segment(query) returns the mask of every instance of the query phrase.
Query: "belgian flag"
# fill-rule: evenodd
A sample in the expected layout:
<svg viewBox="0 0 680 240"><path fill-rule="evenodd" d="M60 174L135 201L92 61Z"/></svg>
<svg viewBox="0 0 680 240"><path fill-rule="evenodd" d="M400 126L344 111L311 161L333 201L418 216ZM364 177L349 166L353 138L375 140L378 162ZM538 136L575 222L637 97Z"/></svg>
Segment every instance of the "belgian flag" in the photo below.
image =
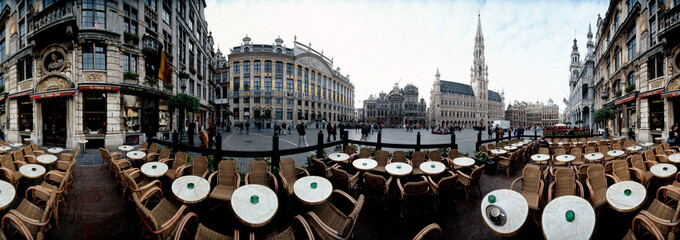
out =
<svg viewBox="0 0 680 240"><path fill-rule="evenodd" d="M165 55L165 51L161 50L160 49L161 54L158 74L158 78L167 83L170 77L170 66L167 59Z"/></svg>

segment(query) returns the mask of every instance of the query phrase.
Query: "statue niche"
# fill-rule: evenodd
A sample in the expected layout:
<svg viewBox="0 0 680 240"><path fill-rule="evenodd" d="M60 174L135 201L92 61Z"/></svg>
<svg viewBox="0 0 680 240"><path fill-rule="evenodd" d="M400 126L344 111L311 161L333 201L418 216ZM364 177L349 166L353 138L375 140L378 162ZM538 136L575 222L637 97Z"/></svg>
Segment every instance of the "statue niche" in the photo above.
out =
<svg viewBox="0 0 680 240"><path fill-rule="evenodd" d="M48 72L61 72L63 69L65 65L64 60L64 56L61 52L57 51L52 51L54 52L50 52L46 58L44 58L43 64L43 68Z"/></svg>

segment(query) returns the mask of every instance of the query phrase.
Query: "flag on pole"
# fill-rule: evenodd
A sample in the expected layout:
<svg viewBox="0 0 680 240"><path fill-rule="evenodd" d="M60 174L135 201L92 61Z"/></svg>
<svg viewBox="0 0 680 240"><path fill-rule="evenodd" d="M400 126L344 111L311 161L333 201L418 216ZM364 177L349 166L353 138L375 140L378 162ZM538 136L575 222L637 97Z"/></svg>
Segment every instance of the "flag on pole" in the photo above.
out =
<svg viewBox="0 0 680 240"><path fill-rule="evenodd" d="M568 104L568 102L566 98L564 98L563 101L565 104Z"/></svg>
<svg viewBox="0 0 680 240"><path fill-rule="evenodd" d="M158 78L167 83L170 75L170 67L167 59L165 55L165 51L162 51L161 49L160 68L159 66Z"/></svg>

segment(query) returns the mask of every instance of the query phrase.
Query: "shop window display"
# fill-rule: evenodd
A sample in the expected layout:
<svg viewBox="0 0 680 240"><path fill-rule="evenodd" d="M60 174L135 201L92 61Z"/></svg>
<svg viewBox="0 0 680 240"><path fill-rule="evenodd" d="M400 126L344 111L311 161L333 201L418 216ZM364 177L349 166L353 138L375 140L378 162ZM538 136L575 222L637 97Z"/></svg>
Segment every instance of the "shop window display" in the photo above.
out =
<svg viewBox="0 0 680 240"><path fill-rule="evenodd" d="M106 104L106 93L98 92L84 92L83 97L83 131L88 134L106 134Z"/></svg>
<svg viewBox="0 0 680 240"><path fill-rule="evenodd" d="M140 132L141 128L141 118L142 102L140 98L136 96L132 95L123 95L124 115L124 124L126 132Z"/></svg>
<svg viewBox="0 0 680 240"><path fill-rule="evenodd" d="M33 103L30 99L29 97L21 97L17 99L19 111L19 119L18 123L19 123L18 129L21 131L32 131L33 127Z"/></svg>

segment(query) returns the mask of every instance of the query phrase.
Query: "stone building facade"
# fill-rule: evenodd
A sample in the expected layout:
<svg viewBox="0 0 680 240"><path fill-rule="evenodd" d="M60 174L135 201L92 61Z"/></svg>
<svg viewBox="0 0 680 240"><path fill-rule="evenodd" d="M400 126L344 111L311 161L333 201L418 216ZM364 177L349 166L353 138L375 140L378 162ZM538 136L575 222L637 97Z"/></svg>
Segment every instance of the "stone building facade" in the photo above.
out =
<svg viewBox="0 0 680 240"><path fill-rule="evenodd" d="M404 88L399 88L396 83L392 90L388 93L381 92L376 99L372 94L368 99L364 100L364 122L377 123L390 126L399 126L406 124L426 127L427 121L427 117L426 113L427 107L424 99L419 97L418 87L408 83Z"/></svg>
<svg viewBox="0 0 680 240"><path fill-rule="evenodd" d="M536 102L534 103L522 101L523 102L514 101L514 103L508 105L505 114L505 120L510 121L511 126L521 126L525 127L544 126L553 126L559 122L559 106L552 101L550 98L547 103Z"/></svg>
<svg viewBox="0 0 680 240"><path fill-rule="evenodd" d="M18 1L2 1L0 20L4 28L0 36L0 85L4 87L0 102L2 124L7 142L21 142L28 137L34 143L53 146L76 147L79 140L89 140L88 147L100 147L115 148L123 144L140 144L148 133L169 140L171 129L177 129L177 120L165 101L178 91L177 69L190 69L192 73L187 91L201 100L202 111L189 114L203 124L210 118L209 102L212 98L212 89L213 40L208 31L203 12L206 6L204 1L115 1L93 0L70 1L22 0ZM171 70L166 82L157 79L162 55L166 57Z"/></svg>
<svg viewBox="0 0 680 240"><path fill-rule="evenodd" d="M439 70L435 73L435 80L431 92L429 114L429 125L435 127L459 126L464 127L483 126L487 126L494 120L500 120L504 119L504 91L499 92L488 90L488 67L485 63L484 50L484 37L482 33L481 23L481 19L478 15L478 22L475 40L473 64L471 68L471 78L470 85L451 81L441 80Z"/></svg>
<svg viewBox="0 0 680 240"><path fill-rule="evenodd" d="M615 117L604 124L614 135L626 135L629 130L635 131L636 140L649 142L658 137L666 138L670 127L680 121L680 90L679 86L680 68L680 49L678 36L680 32L680 2L674 1L650 0L652 1L611 1L604 18L598 17L597 43L595 49L595 109L610 109L615 112Z"/></svg>
<svg viewBox="0 0 680 240"><path fill-rule="evenodd" d="M231 123L236 123L257 120L263 120L266 127L271 127L274 121L297 124L303 121L307 123L327 121L340 122L348 122L353 120L354 112L354 85L350 82L349 75L342 75L339 67L333 69L333 60L308 46L294 40L292 48L286 47L281 38L277 38L274 45L251 43L251 38L246 36L240 46L233 47L227 57L228 61L228 76L222 78L222 102L227 101L234 115Z"/></svg>
<svg viewBox="0 0 680 240"><path fill-rule="evenodd" d="M566 109L567 121L574 123L580 120L584 123L579 125L583 127L593 128L593 110L594 86L594 48L595 48L591 26L589 24L587 36L587 53L583 62L581 61L576 39L574 39L574 44L572 48L571 56L569 85L570 91Z"/></svg>

